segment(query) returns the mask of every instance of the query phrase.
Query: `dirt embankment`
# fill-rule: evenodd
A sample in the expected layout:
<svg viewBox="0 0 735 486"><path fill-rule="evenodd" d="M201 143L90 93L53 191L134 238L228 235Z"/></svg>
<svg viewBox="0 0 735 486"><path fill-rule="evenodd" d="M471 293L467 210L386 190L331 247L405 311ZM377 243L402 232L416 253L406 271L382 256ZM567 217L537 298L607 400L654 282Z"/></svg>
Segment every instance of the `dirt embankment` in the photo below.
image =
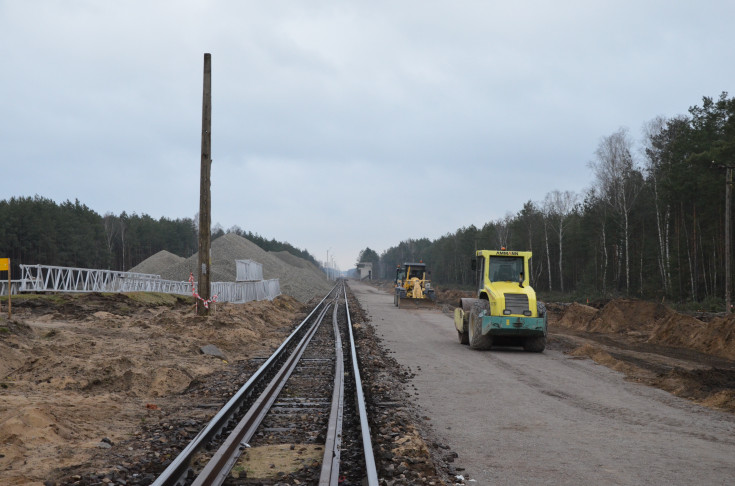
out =
<svg viewBox="0 0 735 486"><path fill-rule="evenodd" d="M649 343L689 349L735 361L735 315L724 317L718 317L706 322L687 315L676 312L661 304L635 300L617 299L610 302L600 309L576 303L571 304L563 309L560 316L554 325L559 327L595 333L617 333Z"/></svg>
<svg viewBox="0 0 735 486"><path fill-rule="evenodd" d="M599 308L574 303L567 305L549 304L551 342L562 343L573 356L588 357L601 364L625 373L630 379L662 388L677 395L695 400L704 405L735 412L735 316L721 316L705 321L675 311L661 304L629 299L616 299Z"/></svg>

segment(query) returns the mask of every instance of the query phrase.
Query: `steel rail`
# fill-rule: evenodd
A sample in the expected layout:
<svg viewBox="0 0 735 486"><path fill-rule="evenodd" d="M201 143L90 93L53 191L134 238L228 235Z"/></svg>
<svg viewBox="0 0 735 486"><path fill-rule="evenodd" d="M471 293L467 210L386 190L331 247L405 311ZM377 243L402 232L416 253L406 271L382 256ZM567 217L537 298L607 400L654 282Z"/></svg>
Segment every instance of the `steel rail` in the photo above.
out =
<svg viewBox="0 0 735 486"><path fill-rule="evenodd" d="M169 486L184 485L194 455L229 423L240 408L245 399L250 395L258 384L275 365L285 352L291 341L305 329L306 325L318 310L323 307L325 302L338 285L335 285L330 291L313 309L276 350L212 419L192 440L152 484L152 486Z"/></svg>
<svg viewBox="0 0 735 486"><path fill-rule="evenodd" d="M334 371L335 375L333 389L331 408L325 442L323 459L319 482L319 486L337 486L339 482L340 455L344 407L345 382L344 375L344 360L342 348L342 342L338 324L338 295L332 318L333 330L335 338L335 362Z"/></svg>
<svg viewBox="0 0 735 486"><path fill-rule="evenodd" d="M224 483L245 448L249 447L248 442L254 434L288 379L297 365L306 348L322 322L330 305L326 305L313 325L303 337L294 351L251 408L240 421L211 459L202 470L193 482L191 486L219 486Z"/></svg>
<svg viewBox="0 0 735 486"><path fill-rule="evenodd" d="M364 395L362 388L362 384L357 359L357 355L350 315L345 285L343 289L344 295L350 341L351 354L356 392L356 400L358 409L365 461L367 486L378 486L379 482L374 456L368 421Z"/></svg>

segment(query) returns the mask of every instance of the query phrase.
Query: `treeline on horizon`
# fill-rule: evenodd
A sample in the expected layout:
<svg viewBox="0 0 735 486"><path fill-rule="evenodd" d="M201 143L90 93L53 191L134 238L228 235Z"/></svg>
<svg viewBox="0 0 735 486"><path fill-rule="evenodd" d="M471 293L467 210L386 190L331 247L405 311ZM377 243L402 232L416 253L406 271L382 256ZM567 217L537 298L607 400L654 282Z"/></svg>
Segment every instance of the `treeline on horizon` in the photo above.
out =
<svg viewBox="0 0 735 486"><path fill-rule="evenodd" d="M432 241L426 238L403 241L379 255L368 248L361 253L378 268L377 275L392 280L397 264L423 259L431 270L431 280L439 285L466 286L475 284L469 262L476 249L507 249L533 251L531 283L536 290L599 297L624 296L717 304L725 299L725 230L726 166L735 166L735 100L723 92L717 100L705 96L701 106L689 107L688 114L669 118L658 117L644 124L640 139L635 142L625 127L601 139L590 165L593 178L591 186L581 194L565 191L551 190L542 201L528 201L518 212L487 223L481 228L465 227Z"/></svg>
<svg viewBox="0 0 735 486"><path fill-rule="evenodd" d="M78 201L58 203L37 195L33 197L15 197L0 201L0 258L10 258L14 278L19 276L19 264L33 265L37 264L57 266L126 271L158 252L164 250L187 259L198 251L198 228L194 219L186 218L173 220L163 217L157 220L147 215L128 214L124 212L117 216L111 213L102 216ZM235 233L248 239L266 251L285 251L317 264L315 258L306 251L298 249L288 243L265 238L250 231L245 231L236 226L226 230L215 224L212 233L212 241L227 233Z"/></svg>

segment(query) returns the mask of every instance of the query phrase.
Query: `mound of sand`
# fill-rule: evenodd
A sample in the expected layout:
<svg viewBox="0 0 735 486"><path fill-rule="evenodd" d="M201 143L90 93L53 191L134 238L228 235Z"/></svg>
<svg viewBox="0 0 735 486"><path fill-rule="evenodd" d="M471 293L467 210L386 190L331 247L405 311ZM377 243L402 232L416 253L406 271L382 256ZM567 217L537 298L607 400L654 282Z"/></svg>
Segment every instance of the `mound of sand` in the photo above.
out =
<svg viewBox="0 0 735 486"><path fill-rule="evenodd" d="M641 338L650 343L693 349L700 352L730 359L735 359L735 316L716 318L709 322L704 322L691 316L678 313L660 304L629 299L617 299L609 302L601 310L575 303L567 307L556 325L574 330L603 333L617 333Z"/></svg>
<svg viewBox="0 0 735 486"><path fill-rule="evenodd" d="M710 354L730 359L735 359L735 316L718 317L709 322L703 322L693 317L680 314L676 314L658 323L649 340L657 343L680 347L686 347Z"/></svg>
<svg viewBox="0 0 735 486"><path fill-rule="evenodd" d="M306 302L316 296L324 296L332 286L324 274L313 264L301 258L284 251L280 252L267 252L252 242L234 233L228 233L214 240L211 245L211 282L234 282L237 276L235 260L244 259L253 260L263 265L263 279L279 279L280 287L283 294L291 296L302 302ZM158 271L150 273L160 274L164 280L187 281L191 273L198 274L198 253L186 259L181 258L165 268L158 267L158 263L168 257L160 252L135 267L145 269L154 268Z"/></svg>
<svg viewBox="0 0 735 486"><path fill-rule="evenodd" d="M600 310L587 326L587 330L593 332L650 332L658 320L667 316L673 312L661 304L630 299L617 299L611 301Z"/></svg>
<svg viewBox="0 0 735 486"><path fill-rule="evenodd" d="M735 315L728 316L717 318L705 324L705 327L696 335L692 339L698 343L701 342L701 346L711 350L715 354L731 359L735 359Z"/></svg>
<svg viewBox="0 0 735 486"><path fill-rule="evenodd" d="M598 309L575 302L567 306L561 318L557 321L557 325L570 329L581 330L586 330L588 323L597 315Z"/></svg>
<svg viewBox="0 0 735 486"><path fill-rule="evenodd" d="M671 312L671 314L657 322L655 327L650 334L649 341L672 346L692 348L695 341L694 337L700 335L706 326L705 323L693 317L687 315Z"/></svg>

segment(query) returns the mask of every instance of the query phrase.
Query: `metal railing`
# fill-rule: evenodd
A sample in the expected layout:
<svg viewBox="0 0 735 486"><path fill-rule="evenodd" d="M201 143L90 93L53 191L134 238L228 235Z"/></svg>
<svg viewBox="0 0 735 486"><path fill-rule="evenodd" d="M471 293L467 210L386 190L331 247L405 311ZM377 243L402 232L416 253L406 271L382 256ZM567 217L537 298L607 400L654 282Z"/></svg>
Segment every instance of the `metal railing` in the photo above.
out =
<svg viewBox="0 0 735 486"><path fill-rule="evenodd" d="M211 283L211 293L218 296L217 300L220 302L227 302L242 303L257 300L272 300L281 294L279 279L243 282L215 282Z"/></svg>

